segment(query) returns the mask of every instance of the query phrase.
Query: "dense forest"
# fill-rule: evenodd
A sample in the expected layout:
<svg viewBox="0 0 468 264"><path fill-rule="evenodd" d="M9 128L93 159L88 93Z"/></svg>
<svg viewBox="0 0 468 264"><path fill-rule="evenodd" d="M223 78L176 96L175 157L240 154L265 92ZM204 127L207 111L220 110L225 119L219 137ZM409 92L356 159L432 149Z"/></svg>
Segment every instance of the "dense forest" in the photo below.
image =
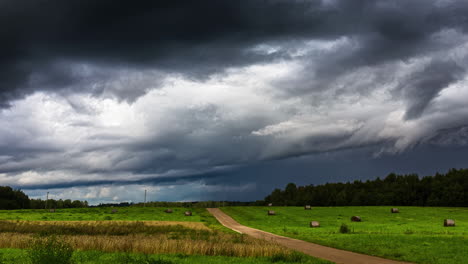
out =
<svg viewBox="0 0 468 264"><path fill-rule="evenodd" d="M72 201L68 199L66 200L58 200L50 199L46 200L36 199L31 199L25 194L20 190L15 190L8 186L0 186L0 209L45 209L76 208L83 207L87 207L88 205L87 201L80 201L78 200Z"/></svg>
<svg viewBox="0 0 468 264"><path fill-rule="evenodd" d="M390 174L383 179L377 178L376 180L358 181L343 183L329 183L322 185L310 185L297 187L294 183L289 183L284 190L276 189L269 195L265 199L265 203L272 203L275 205L283 205L296 206L308 204L318 206L344 206L389 205L414 206L468 206L468 169L453 169L444 174L437 174L433 176L420 177L416 174L402 175Z"/></svg>

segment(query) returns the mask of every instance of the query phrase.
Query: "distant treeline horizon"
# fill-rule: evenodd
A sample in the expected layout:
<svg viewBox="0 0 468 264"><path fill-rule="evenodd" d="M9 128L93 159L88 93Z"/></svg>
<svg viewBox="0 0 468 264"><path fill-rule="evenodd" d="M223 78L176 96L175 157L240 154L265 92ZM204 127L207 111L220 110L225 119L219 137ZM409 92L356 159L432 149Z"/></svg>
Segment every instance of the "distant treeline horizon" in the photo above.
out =
<svg viewBox="0 0 468 264"><path fill-rule="evenodd" d="M300 206L304 205L321 206L369 206L384 205L407 206L444 206L453 207L458 206L463 207L468 206L468 169L452 169L444 174L437 173L433 176L420 177L416 174L399 175L391 173L383 179L368 180L364 182L359 180L353 182L339 183L328 183L320 185L316 185L297 186L293 183L287 184L284 190L276 189L264 199L265 203L269 203L280 206Z"/></svg>
<svg viewBox="0 0 468 264"><path fill-rule="evenodd" d="M284 190L276 188L267 196L263 200L242 202L238 201L204 201L182 202L153 201L145 203L131 203L127 202L115 203L102 203L98 205L89 206L87 201L54 199L43 200L39 199L30 199L23 191L6 186L0 186L0 209L53 209L95 207L121 207L130 206L203 208L229 206L262 206L270 204L277 206L301 206L305 205L320 206L365 206L384 205L407 206L458 206L463 207L468 206L468 169L452 169L444 174L437 173L433 176L420 177L416 174L399 175L392 173L382 179L368 180L364 182L359 180L343 183L329 183L318 185L297 186L294 182L287 184Z"/></svg>
<svg viewBox="0 0 468 264"><path fill-rule="evenodd" d="M8 186L0 186L0 209L12 210L17 209L52 209L73 208L77 208L88 207L88 201L83 201L75 200L73 201L69 199L62 200L62 199L57 200L53 199L44 200L38 199L30 199L24 192L19 189L14 189Z"/></svg>

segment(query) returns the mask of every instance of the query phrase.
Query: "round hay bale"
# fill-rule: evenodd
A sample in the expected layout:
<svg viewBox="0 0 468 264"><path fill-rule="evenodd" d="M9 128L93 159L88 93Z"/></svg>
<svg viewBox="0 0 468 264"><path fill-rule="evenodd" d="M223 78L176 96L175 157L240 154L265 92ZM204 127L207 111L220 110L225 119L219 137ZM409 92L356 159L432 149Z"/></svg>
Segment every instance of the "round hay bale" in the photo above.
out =
<svg viewBox="0 0 468 264"><path fill-rule="evenodd" d="M275 211L271 210L268 210L268 213L266 214L271 215L275 215L276 214Z"/></svg>
<svg viewBox="0 0 468 264"><path fill-rule="evenodd" d="M271 203L268 204L269 208L270 207L274 205Z"/></svg>
<svg viewBox="0 0 468 264"><path fill-rule="evenodd" d="M444 222L444 226L447 227L454 227L455 225L455 221L451 219L445 219Z"/></svg>
<svg viewBox="0 0 468 264"><path fill-rule="evenodd" d="M399 209L397 208L391 208L391 213L399 213Z"/></svg>
<svg viewBox="0 0 468 264"><path fill-rule="evenodd" d="M320 227L320 223L317 221L311 221L310 223L310 227L314 228L319 227Z"/></svg>
<svg viewBox="0 0 468 264"><path fill-rule="evenodd" d="M311 210L311 206L309 205L305 205L304 208L306 210Z"/></svg>
<svg viewBox="0 0 468 264"><path fill-rule="evenodd" d="M191 211L187 211L183 214L186 216L192 216L192 212Z"/></svg>
<svg viewBox="0 0 468 264"><path fill-rule="evenodd" d="M361 217L357 216L352 216L351 219L352 222L361 222L361 220L362 222Z"/></svg>
<svg viewBox="0 0 468 264"><path fill-rule="evenodd" d="M116 209L112 209L111 213L112 212L113 213L117 213L119 211Z"/></svg>
<svg viewBox="0 0 468 264"><path fill-rule="evenodd" d="M163 212L168 213L173 213L173 210L171 209L167 209Z"/></svg>
<svg viewBox="0 0 468 264"><path fill-rule="evenodd" d="M49 212L51 213L55 213L57 211L54 209L50 209Z"/></svg>

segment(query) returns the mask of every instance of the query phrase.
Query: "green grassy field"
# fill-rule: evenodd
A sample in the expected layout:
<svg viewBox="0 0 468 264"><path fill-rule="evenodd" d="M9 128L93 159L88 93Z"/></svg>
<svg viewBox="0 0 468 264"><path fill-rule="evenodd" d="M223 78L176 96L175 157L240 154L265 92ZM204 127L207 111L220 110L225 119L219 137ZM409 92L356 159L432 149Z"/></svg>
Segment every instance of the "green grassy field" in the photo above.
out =
<svg viewBox="0 0 468 264"><path fill-rule="evenodd" d="M74 251L72 259L73 263L88 264L217 264L221 263L232 264L268 264L275 263L280 264L293 263L316 264L326 264L331 262L323 261L296 254L292 257L287 257L281 256L249 258L236 257L216 256L187 255L181 254L154 254L150 255L146 254L111 253L96 251ZM0 249L0 263L5 264L31 264L29 259L27 250L15 249Z"/></svg>
<svg viewBox="0 0 468 264"><path fill-rule="evenodd" d="M244 236L222 226L212 215L202 208L171 208L175 211L169 214L164 212L165 208L145 207L127 207L123 208L100 208L62 209L52 213L45 210L0 210L0 263L32 263L28 253L36 239L48 239L55 236L73 249L73 263L151 263L155 264L192 263L305 263L313 264L331 263L300 254L267 241ZM188 217L183 214L186 210L191 210L194 215ZM113 214L112 209L118 210ZM52 264L47 261L43 263Z"/></svg>
<svg viewBox="0 0 468 264"><path fill-rule="evenodd" d="M207 210L200 208L172 208L174 213L166 213L163 211L167 208L147 207L129 207L109 208L97 207L95 208L83 208L57 209L54 213L41 209L15 210L0 210L0 220L9 220L50 221L89 221L112 220L137 221L184 221L199 222L202 220L200 215ZM189 210L193 212L193 216L184 216L184 212ZM112 210L116 210L116 213L112 213Z"/></svg>
<svg viewBox="0 0 468 264"><path fill-rule="evenodd" d="M274 233L320 244L382 257L419 263L457 263L468 263L468 208L445 208L399 207L401 213L391 214L389 206L377 207L317 207L307 211L302 207L225 207L221 209L242 224ZM443 227L443 222L445 218L455 219L456 227ZM343 222L350 228L351 232L346 234L338 232ZM362 222L353 223L349 219L354 215L361 216ZM319 221L321 226L317 228L309 228L310 221ZM276 210L277 216L267 216L267 210Z"/></svg>
<svg viewBox="0 0 468 264"><path fill-rule="evenodd" d="M164 213L167 208L155 207L123 207L115 208L93 207L91 208L80 208L58 209L52 213L47 210L39 209L13 210L0 210L0 220L40 221L174 221L201 222L212 229L234 234L235 232L222 226L214 217L203 208L171 208L174 213ZM193 216L185 216L184 211L191 211ZM113 213L114 209L118 212Z"/></svg>

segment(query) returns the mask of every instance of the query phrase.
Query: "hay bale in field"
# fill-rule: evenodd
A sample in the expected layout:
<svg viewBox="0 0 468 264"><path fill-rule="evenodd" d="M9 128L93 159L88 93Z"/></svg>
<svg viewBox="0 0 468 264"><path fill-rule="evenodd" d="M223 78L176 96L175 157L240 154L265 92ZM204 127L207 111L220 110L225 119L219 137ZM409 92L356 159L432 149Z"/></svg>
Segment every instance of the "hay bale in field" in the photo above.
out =
<svg viewBox="0 0 468 264"><path fill-rule="evenodd" d="M267 215L275 215L276 214L275 211L271 210L268 210Z"/></svg>
<svg viewBox="0 0 468 264"><path fill-rule="evenodd" d="M361 220L362 222L361 217L357 216L352 216L351 219L352 222L361 222Z"/></svg>
<svg viewBox="0 0 468 264"><path fill-rule="evenodd" d="M49 209L50 214L51 213L55 213L56 211L56 209Z"/></svg>
<svg viewBox="0 0 468 264"><path fill-rule="evenodd" d="M399 213L399 209L397 208L391 208L391 213Z"/></svg>
<svg viewBox="0 0 468 264"><path fill-rule="evenodd" d="M163 212L168 213L173 213L173 210L171 209L167 209Z"/></svg>
<svg viewBox="0 0 468 264"><path fill-rule="evenodd" d="M310 223L310 227L315 228L316 227L320 227L320 223L317 221L311 221Z"/></svg>
<svg viewBox="0 0 468 264"><path fill-rule="evenodd" d="M268 204L269 208L270 207L274 205L271 203Z"/></svg>
<svg viewBox="0 0 468 264"><path fill-rule="evenodd" d="M113 214L118 212L118 210L116 209L112 209L112 211L111 211Z"/></svg>
<svg viewBox="0 0 468 264"><path fill-rule="evenodd" d="M455 221L451 219L445 219L444 222L444 226L447 227L454 227L455 225Z"/></svg>
<svg viewBox="0 0 468 264"><path fill-rule="evenodd" d="M186 216L192 216L192 212L191 211L187 211L183 214Z"/></svg>
<svg viewBox="0 0 468 264"><path fill-rule="evenodd" d="M304 208L306 210L311 210L311 206L309 205L305 205Z"/></svg>

